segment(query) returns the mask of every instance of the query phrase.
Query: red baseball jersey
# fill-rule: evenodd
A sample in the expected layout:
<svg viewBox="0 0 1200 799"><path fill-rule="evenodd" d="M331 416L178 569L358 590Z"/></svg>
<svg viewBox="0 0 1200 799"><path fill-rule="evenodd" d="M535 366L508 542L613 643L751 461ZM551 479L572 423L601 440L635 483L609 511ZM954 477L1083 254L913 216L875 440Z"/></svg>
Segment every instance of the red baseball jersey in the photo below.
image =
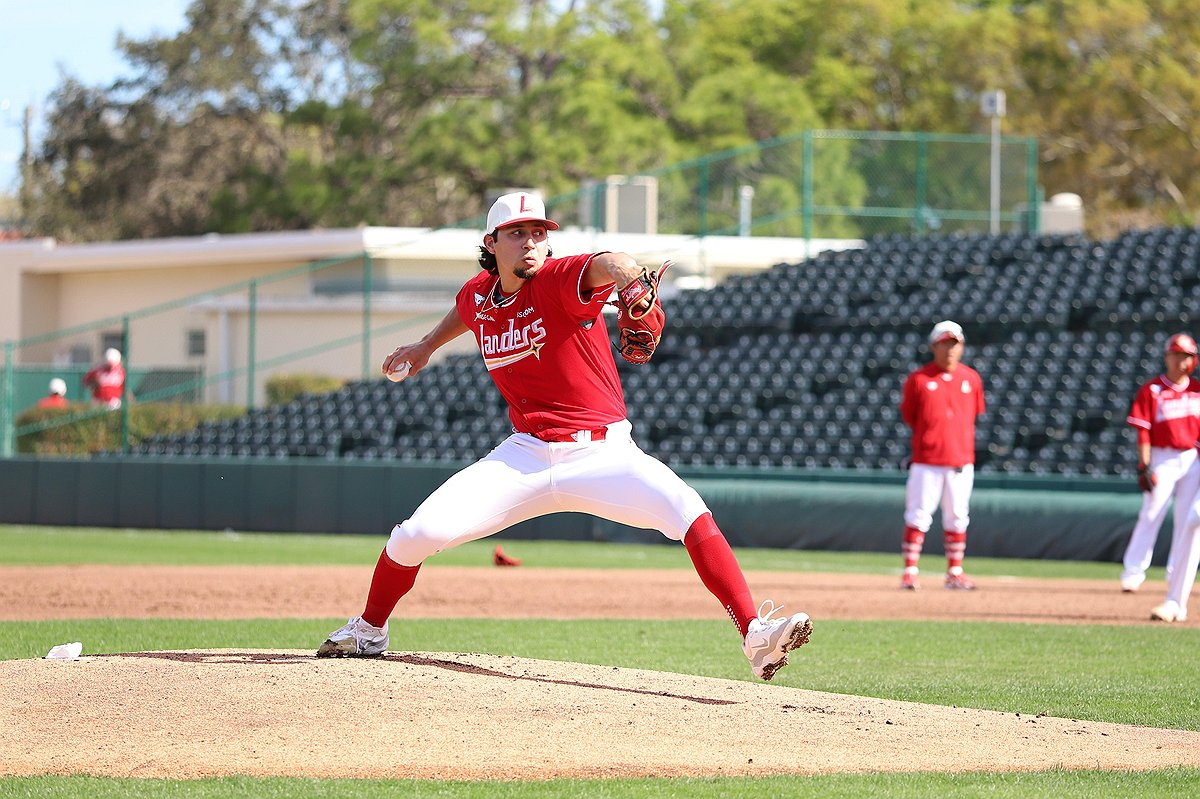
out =
<svg viewBox="0 0 1200 799"><path fill-rule="evenodd" d="M87 373L83 379L83 385L92 387L93 398L98 401L109 401L121 398L126 378L126 372L121 364L111 365L105 364L94 368Z"/></svg>
<svg viewBox="0 0 1200 799"><path fill-rule="evenodd" d="M900 408L902 419L912 430L912 459L914 463L957 467L975 463L975 418L986 410L981 378L975 370L960 363L952 373L944 371L931 362L909 374L904 385Z"/></svg>
<svg viewBox="0 0 1200 799"><path fill-rule="evenodd" d="M1138 429L1138 441L1152 446L1182 450L1195 446L1200 435L1200 381L1190 376L1181 386L1173 385L1164 374L1144 384L1136 394L1126 421Z"/></svg>
<svg viewBox="0 0 1200 799"><path fill-rule="evenodd" d="M584 271L594 254L548 259L514 295L497 299L499 279L485 270L467 282L456 297L456 309L461 319L474 334L490 375L507 403L514 430L549 440L583 430L594 430L625 418L626 408L606 326L601 314L612 285L587 293L581 286Z"/></svg>

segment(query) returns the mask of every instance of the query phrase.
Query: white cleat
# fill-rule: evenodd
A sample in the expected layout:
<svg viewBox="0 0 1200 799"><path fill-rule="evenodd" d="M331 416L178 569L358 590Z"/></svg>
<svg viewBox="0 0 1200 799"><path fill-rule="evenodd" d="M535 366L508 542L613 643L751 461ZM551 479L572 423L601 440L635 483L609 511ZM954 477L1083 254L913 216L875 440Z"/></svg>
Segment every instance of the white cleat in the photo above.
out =
<svg viewBox="0 0 1200 799"><path fill-rule="evenodd" d="M1144 574L1131 574L1129 575L1122 575L1120 582L1122 592L1127 593L1136 593L1144 582L1145 578Z"/></svg>
<svg viewBox="0 0 1200 799"><path fill-rule="evenodd" d="M349 619L347 624L330 634L328 638L319 648L316 657L377 657L383 655L387 650L389 642L387 623L381 629L363 621L362 616Z"/></svg>
<svg viewBox="0 0 1200 799"><path fill-rule="evenodd" d="M807 614L799 613L783 618L773 619L769 618L783 606L776 607L771 600L764 600L758 611L758 617L749 622L743 648L745 654L750 661L754 674L764 680L771 681L776 671L788 664L788 652L808 642L812 632L812 622ZM769 605L771 610L764 614L763 609Z"/></svg>
<svg viewBox="0 0 1200 799"><path fill-rule="evenodd" d="M1170 623L1175 622L1182 622L1186 620L1188 614L1173 600L1169 600L1151 610L1150 618L1154 621L1161 621Z"/></svg>

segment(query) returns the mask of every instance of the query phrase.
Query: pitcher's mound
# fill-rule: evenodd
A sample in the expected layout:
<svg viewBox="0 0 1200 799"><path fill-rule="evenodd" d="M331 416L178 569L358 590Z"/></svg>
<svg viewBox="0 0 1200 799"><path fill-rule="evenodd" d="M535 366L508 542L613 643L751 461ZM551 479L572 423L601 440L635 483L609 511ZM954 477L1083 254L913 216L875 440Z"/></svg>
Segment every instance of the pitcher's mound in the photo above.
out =
<svg viewBox="0 0 1200 799"><path fill-rule="evenodd" d="M379 659L316 660L311 652L215 650L94 655L75 661L0 661L0 716L11 720L0 728L0 775L89 774L120 777L191 778L234 774L364 778L515 779L569 777L749 775L925 770L1038 770L1050 768L1146 769L1177 765L1200 766L1200 733L925 705L815 692L772 685L636 670L475 654L393 653Z"/></svg>

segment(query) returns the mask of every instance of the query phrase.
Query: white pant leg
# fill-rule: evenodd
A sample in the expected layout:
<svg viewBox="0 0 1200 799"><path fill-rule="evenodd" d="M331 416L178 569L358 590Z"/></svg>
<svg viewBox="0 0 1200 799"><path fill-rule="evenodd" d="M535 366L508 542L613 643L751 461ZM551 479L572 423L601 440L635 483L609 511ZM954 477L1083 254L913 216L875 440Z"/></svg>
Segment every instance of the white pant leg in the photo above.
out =
<svg viewBox="0 0 1200 799"><path fill-rule="evenodd" d="M681 541L694 521L709 510L699 494L664 464L643 452L630 438L628 422L611 425L605 441L585 446L573 444L551 444L553 467L553 493L559 504L558 510L582 512L634 527L657 530L671 540Z"/></svg>
<svg viewBox="0 0 1200 799"><path fill-rule="evenodd" d="M1173 488L1174 502L1173 538L1187 534L1189 516L1200 491L1200 457L1196 448L1180 451L1175 459L1178 467L1178 478ZM1174 550L1173 546L1169 551L1166 567L1166 576L1168 580L1175 568L1171 554Z"/></svg>
<svg viewBox="0 0 1200 799"><path fill-rule="evenodd" d="M1143 501L1123 559L1122 579L1142 576L1150 566L1156 541L1168 508L1176 491L1176 485L1196 459L1195 449L1181 451L1167 448L1151 448L1150 467L1157 481L1153 491L1143 493ZM1181 505L1177 503L1175 529L1179 530L1191 505Z"/></svg>
<svg viewBox="0 0 1200 799"><path fill-rule="evenodd" d="M970 499L973 488L974 468L971 463L958 469L948 467L944 479L944 487L942 499L942 521L944 530L955 532L966 532L969 522L969 509Z"/></svg>
<svg viewBox="0 0 1200 799"><path fill-rule="evenodd" d="M550 472L547 445L528 436L512 435L481 460L456 473L425 499L408 520L394 527L387 545L388 556L397 563L410 566L418 565L429 556L465 542L488 536L519 522L559 510L550 493Z"/></svg>
<svg viewBox="0 0 1200 799"><path fill-rule="evenodd" d="M913 463L910 467L906 483L905 499L906 503L904 518L906 525L926 533L932 524L932 516L941 501L945 488L947 471L953 471L947 467Z"/></svg>
<svg viewBox="0 0 1200 799"><path fill-rule="evenodd" d="M1170 553L1170 558L1174 565L1172 572L1167 581L1167 599L1176 601L1180 608L1186 613L1188 600L1195 582L1197 569L1200 565L1200 509L1193 503L1187 518L1184 531L1173 538Z"/></svg>

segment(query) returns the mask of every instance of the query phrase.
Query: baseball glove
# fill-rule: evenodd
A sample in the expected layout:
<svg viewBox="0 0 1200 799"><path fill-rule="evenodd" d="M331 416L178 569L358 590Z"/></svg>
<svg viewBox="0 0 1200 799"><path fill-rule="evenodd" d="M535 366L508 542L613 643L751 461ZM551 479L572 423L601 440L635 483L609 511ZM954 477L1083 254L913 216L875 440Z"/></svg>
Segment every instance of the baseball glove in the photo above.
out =
<svg viewBox="0 0 1200 799"><path fill-rule="evenodd" d="M656 272L648 272L644 267L640 276L618 291L618 303L620 308L631 320L635 321L649 314L658 302L659 285L663 277L673 262L667 259Z"/></svg>
<svg viewBox="0 0 1200 799"><path fill-rule="evenodd" d="M1157 479L1151 470L1148 464L1139 464L1137 468L1137 483L1140 489L1144 492L1149 492L1153 490L1157 483Z"/></svg>
<svg viewBox="0 0 1200 799"><path fill-rule="evenodd" d="M634 364L644 364L651 359L660 340L665 323L665 313L659 300L658 285L672 262L667 260L657 272L648 272L643 269L642 275L618 292L618 308L619 352L625 360Z"/></svg>

